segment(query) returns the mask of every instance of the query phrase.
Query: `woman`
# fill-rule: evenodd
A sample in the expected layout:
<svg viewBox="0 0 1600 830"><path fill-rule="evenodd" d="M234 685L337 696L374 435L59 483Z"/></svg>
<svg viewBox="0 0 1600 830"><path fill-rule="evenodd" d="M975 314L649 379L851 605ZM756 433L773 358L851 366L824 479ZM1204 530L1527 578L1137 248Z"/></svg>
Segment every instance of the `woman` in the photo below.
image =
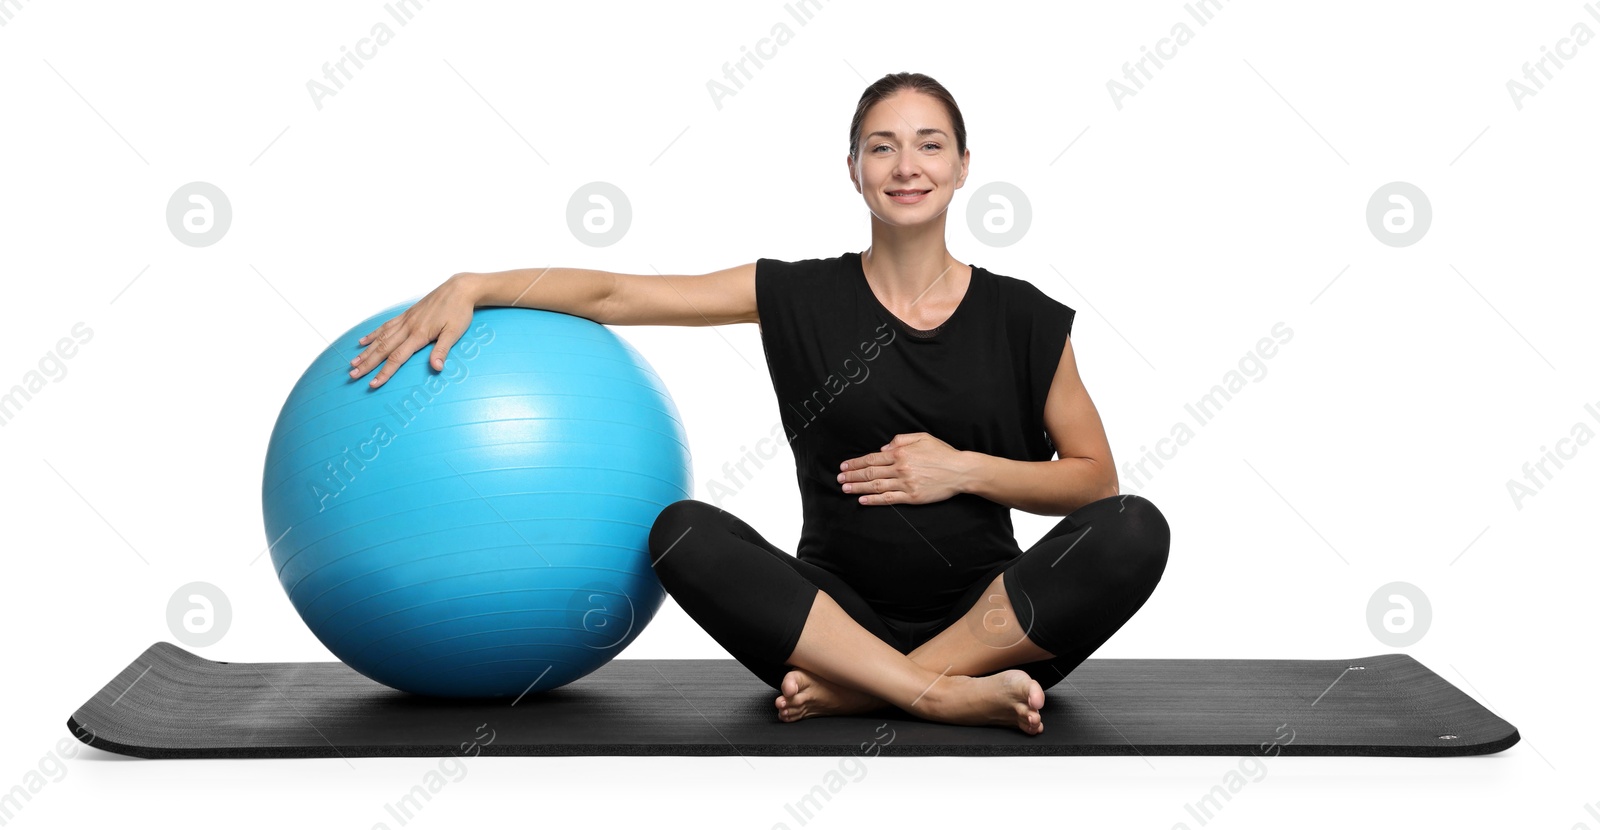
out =
<svg viewBox="0 0 1600 830"><path fill-rule="evenodd" d="M805 516L797 556L789 556L735 516L704 502L685 498L660 511L649 537L653 566L667 592L742 664L781 693L774 702L781 720L872 711L890 705L930 720L1041 732L1044 691L1084 661L1143 605L1164 572L1171 534L1162 513L1143 496L1121 496L1104 428L1078 375L1069 334L1075 312L1027 282L958 262L944 246L945 212L969 172L964 121L948 91L926 75L899 72L870 85L857 104L847 160L850 179L871 212L871 244L863 253L791 262L768 259L700 276L647 277L561 267L458 275L365 337L350 374L359 379L382 362L370 385L379 386L416 351L434 341L430 364L438 371L477 307L517 305L569 313L610 325L715 325L757 322L796 465ZM1024 553L1014 540L1009 509L1066 517Z"/></svg>

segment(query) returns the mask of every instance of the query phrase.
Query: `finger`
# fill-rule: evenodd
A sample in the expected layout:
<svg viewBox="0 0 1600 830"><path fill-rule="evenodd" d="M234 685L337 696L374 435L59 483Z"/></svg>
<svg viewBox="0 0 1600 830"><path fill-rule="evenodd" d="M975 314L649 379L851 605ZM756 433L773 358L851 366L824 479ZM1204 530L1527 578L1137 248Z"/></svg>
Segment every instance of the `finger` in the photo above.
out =
<svg viewBox="0 0 1600 830"><path fill-rule="evenodd" d="M350 366L354 367L359 364L360 358L359 352L357 356L350 361ZM358 340L358 345L364 346L370 334L369 335L365 335Z"/></svg>
<svg viewBox="0 0 1600 830"><path fill-rule="evenodd" d="M452 325L447 323L440 331L437 342L430 356L430 364L437 370L442 371L448 351L458 340L461 332L455 330Z"/></svg>
<svg viewBox="0 0 1600 830"><path fill-rule="evenodd" d="M352 361L352 365L360 365L363 359L369 357L369 352L375 348L381 348L381 344L386 338L386 333L389 327L387 322L362 337L358 340L358 344L367 347Z"/></svg>
<svg viewBox="0 0 1600 830"><path fill-rule="evenodd" d="M385 348L386 344L392 342L388 335L379 335L372 344L353 360L354 365L350 372L351 378L359 378L371 370L390 350Z"/></svg>
<svg viewBox="0 0 1600 830"><path fill-rule="evenodd" d="M900 491L881 489L876 493L862 495L859 499L860 503L866 505L883 505L896 503Z"/></svg>
<svg viewBox="0 0 1600 830"><path fill-rule="evenodd" d="M870 453L847 460L841 466L841 470L857 470L871 466L892 463L893 457L891 453L879 452Z"/></svg>
<svg viewBox="0 0 1600 830"><path fill-rule="evenodd" d="M403 362L391 357L382 366L379 371L369 382L369 388L376 388L384 384L387 380L398 368Z"/></svg>
<svg viewBox="0 0 1600 830"><path fill-rule="evenodd" d="M892 453L882 452L875 452L862 457L863 464L859 466L866 468L874 466L889 465L895 462Z"/></svg>
<svg viewBox="0 0 1600 830"><path fill-rule="evenodd" d="M412 354L412 350L401 348L394 351L385 361L379 372L369 384L375 388L383 384L404 365Z"/></svg>
<svg viewBox="0 0 1600 830"><path fill-rule="evenodd" d="M841 469L846 471L846 478L840 479L841 481L852 480L859 480L851 478L856 474L869 472L873 467L894 465L895 461L893 453L872 453L867 455L848 460L841 465Z"/></svg>
<svg viewBox="0 0 1600 830"><path fill-rule="evenodd" d="M351 362L349 374L352 379L360 377L370 368L370 359L378 350L379 344L375 343L361 351Z"/></svg>
<svg viewBox="0 0 1600 830"><path fill-rule="evenodd" d="M362 337L358 342L359 345L364 345L375 336L391 328L394 323L401 318L395 317L385 322L375 329Z"/></svg>
<svg viewBox="0 0 1600 830"><path fill-rule="evenodd" d="M355 377L360 377L368 372L393 351L393 345L403 343L413 335L407 314L403 314L387 321L367 337L372 341L368 349L359 355L357 367L360 371Z"/></svg>
<svg viewBox="0 0 1600 830"><path fill-rule="evenodd" d="M860 495L873 495L881 493L888 487L885 479L869 479L863 481L847 482L841 487L845 492Z"/></svg>
<svg viewBox="0 0 1600 830"><path fill-rule="evenodd" d="M378 375L370 382L370 386L375 387L380 386L404 365L418 347L408 341L397 348L387 358Z"/></svg>
<svg viewBox="0 0 1600 830"><path fill-rule="evenodd" d="M892 471L885 467L875 466L866 466L846 473L845 482L865 482L875 480L875 475L879 478L886 477L892 474ZM881 477L877 475L881 473Z"/></svg>

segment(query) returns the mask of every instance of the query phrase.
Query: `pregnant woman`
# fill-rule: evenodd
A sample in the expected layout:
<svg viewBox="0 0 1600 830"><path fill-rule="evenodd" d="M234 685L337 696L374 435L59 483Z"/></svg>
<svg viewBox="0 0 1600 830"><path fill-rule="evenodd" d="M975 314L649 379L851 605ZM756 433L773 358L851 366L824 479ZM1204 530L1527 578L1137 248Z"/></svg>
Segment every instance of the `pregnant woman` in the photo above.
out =
<svg viewBox="0 0 1600 830"><path fill-rule="evenodd" d="M608 325L758 325L802 495L803 523L796 555L788 555L735 515L700 500L683 499L661 510L648 536L653 566L668 594L736 659L780 693L774 702L780 720L870 712L890 705L927 720L1043 732L1044 690L1063 679L1125 624L1152 594L1165 568L1171 536L1164 516L1148 498L1118 494L1118 480L1101 420L1079 376L1069 335L1075 312L1027 282L955 260L944 241L947 207L966 178L970 161L962 115L945 87L923 74L886 75L863 92L850 127L848 177L871 213L871 242L864 252L790 262L768 259L699 276L632 275L565 267L459 274L363 338L350 375L380 386L416 351L435 342L429 362L438 371L477 307L520 306L574 314ZM1025 552L1015 540L1009 510L1065 517Z"/></svg>

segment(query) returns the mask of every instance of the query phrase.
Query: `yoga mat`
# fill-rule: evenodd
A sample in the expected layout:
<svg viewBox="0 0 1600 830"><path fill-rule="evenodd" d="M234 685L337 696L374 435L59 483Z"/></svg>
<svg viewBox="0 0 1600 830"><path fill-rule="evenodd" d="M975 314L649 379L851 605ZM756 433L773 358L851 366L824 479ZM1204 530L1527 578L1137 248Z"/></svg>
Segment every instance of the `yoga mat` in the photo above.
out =
<svg viewBox="0 0 1600 830"><path fill-rule="evenodd" d="M474 755L842 755L933 756L1102 755L1315 755L1436 757L1492 754L1518 743L1516 729L1411 657L1395 653L1340 660L1226 659L1090 659L1046 692L1043 733L1032 737L1012 728L940 725L889 707L877 713L780 722L772 702L778 694L732 659L618 659L563 687L512 699L453 700L410 695L371 681L340 662L234 663L207 660L170 643L157 641L71 715L67 728L85 744L142 758L269 758Z"/></svg>

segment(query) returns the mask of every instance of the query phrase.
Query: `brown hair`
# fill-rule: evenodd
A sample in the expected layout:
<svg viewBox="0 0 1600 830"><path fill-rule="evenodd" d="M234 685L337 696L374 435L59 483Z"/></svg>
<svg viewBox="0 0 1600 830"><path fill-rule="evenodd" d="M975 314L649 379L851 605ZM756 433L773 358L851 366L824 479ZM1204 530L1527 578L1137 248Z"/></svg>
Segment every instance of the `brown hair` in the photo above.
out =
<svg viewBox="0 0 1600 830"><path fill-rule="evenodd" d="M933 96L943 104L953 126L958 157L963 156L966 150L966 130L961 113L951 94L938 81L924 74L901 72L886 75L866 88L860 99L850 126L849 156L853 163L858 156L860 131L865 115L872 106L902 89L909 89Z"/></svg>

